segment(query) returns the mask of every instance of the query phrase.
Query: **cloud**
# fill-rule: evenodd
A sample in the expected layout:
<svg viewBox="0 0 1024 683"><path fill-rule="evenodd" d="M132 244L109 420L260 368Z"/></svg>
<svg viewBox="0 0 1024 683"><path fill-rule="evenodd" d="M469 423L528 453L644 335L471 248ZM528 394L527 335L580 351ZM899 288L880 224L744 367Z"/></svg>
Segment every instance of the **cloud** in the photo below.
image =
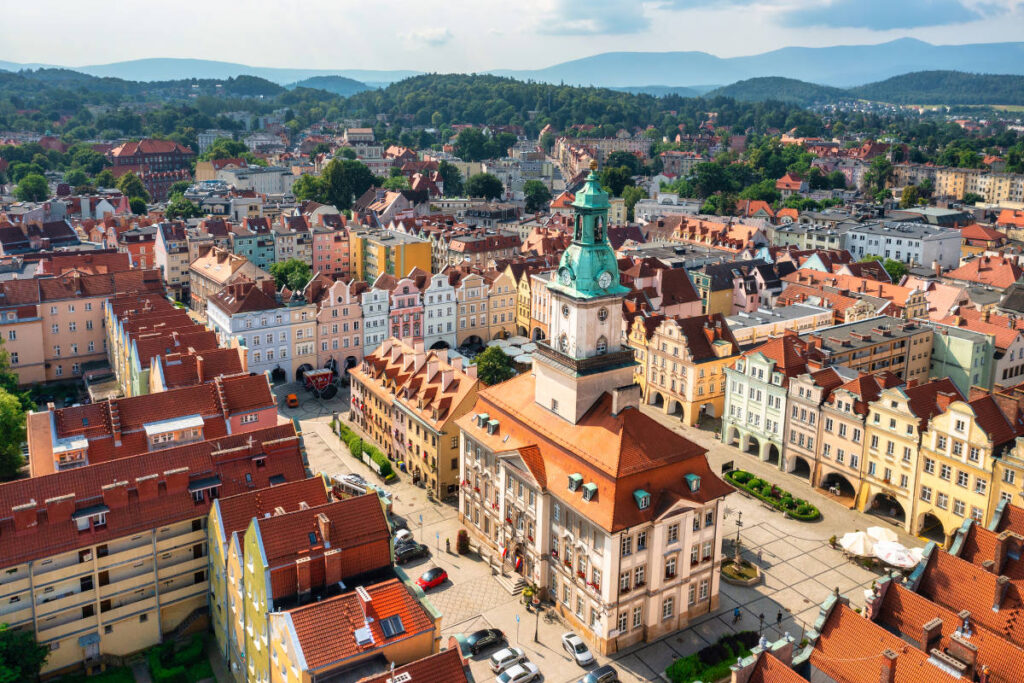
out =
<svg viewBox="0 0 1024 683"><path fill-rule="evenodd" d="M661 9L676 10L705 9L724 9L730 7L746 6L754 4L761 4L759 0L657 0L655 6Z"/></svg>
<svg viewBox="0 0 1024 683"><path fill-rule="evenodd" d="M425 28L400 34L403 39L433 47L439 47L448 43L455 37L450 30L446 28Z"/></svg>
<svg viewBox="0 0 1024 683"><path fill-rule="evenodd" d="M618 35L642 32L649 28L651 22L643 13L641 4L632 0L591 0L587 2L577 2L573 0L556 0L553 7L541 15L537 29L541 33L551 35Z"/></svg>
<svg viewBox="0 0 1024 683"><path fill-rule="evenodd" d="M794 9L786 12L780 17L783 24L796 27L821 26L835 28L860 28L874 30L906 29L920 27L959 24L981 19L983 14L957 0L831 0L826 4L806 9Z"/></svg>

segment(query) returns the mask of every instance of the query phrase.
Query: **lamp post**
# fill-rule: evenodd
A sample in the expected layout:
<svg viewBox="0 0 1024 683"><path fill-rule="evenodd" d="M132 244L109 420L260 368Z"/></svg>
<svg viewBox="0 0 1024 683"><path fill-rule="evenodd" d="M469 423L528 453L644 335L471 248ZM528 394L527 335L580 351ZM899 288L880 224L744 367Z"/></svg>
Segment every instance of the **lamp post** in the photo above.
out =
<svg viewBox="0 0 1024 683"><path fill-rule="evenodd" d="M741 542L740 533L743 525L742 520L742 511L739 511L736 523L736 541L734 545L734 562L736 565L740 565L741 555Z"/></svg>

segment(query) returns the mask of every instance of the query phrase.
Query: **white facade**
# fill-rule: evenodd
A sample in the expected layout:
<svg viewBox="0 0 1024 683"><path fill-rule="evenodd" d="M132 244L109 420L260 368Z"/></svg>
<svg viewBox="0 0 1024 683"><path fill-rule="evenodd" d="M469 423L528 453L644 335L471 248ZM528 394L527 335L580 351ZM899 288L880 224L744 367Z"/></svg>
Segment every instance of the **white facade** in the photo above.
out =
<svg viewBox="0 0 1024 683"><path fill-rule="evenodd" d="M936 262L944 268L957 268L960 262L962 237L959 230L952 228L942 228L926 224L904 223L873 223L851 228L844 236L844 246L857 260L869 255L877 255L903 262L929 266Z"/></svg>
<svg viewBox="0 0 1024 683"><path fill-rule="evenodd" d="M390 290L382 289L370 289L362 295L363 331L363 355L365 356L373 352L389 335Z"/></svg>
<svg viewBox="0 0 1024 683"><path fill-rule="evenodd" d="M218 170L216 178L240 190L252 190L261 194L285 194L290 192L295 179L290 168L280 167L268 167L252 166L245 168L231 168Z"/></svg>
<svg viewBox="0 0 1024 683"><path fill-rule="evenodd" d="M443 273L432 275L430 284L423 293L424 307L424 347L429 350L435 344L442 342L446 344L448 348L454 348L456 344L457 316L457 305L455 288L451 285L448 276Z"/></svg>
<svg viewBox="0 0 1024 683"><path fill-rule="evenodd" d="M218 306L214 298L208 302L207 311L208 323L218 335L221 346L227 347L235 338L246 349L249 371L255 373L270 372L279 367L288 373L289 380L293 377L292 358L292 323L289 312L285 307L262 311L238 313L233 315L225 311ZM312 320L309 327L312 331Z"/></svg>

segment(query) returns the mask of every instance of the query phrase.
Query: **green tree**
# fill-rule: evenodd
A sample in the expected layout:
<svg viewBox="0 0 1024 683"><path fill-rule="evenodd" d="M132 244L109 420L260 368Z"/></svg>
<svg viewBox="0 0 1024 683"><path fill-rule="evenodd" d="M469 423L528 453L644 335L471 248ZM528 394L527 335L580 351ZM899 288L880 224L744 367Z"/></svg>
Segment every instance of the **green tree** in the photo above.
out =
<svg viewBox="0 0 1024 683"><path fill-rule="evenodd" d="M477 376L480 381L489 386L505 381L513 377L515 373L510 357L497 346L491 346L473 360L477 367Z"/></svg>
<svg viewBox="0 0 1024 683"><path fill-rule="evenodd" d="M100 188L115 188L117 185L117 180L109 169L104 169L93 177L93 184Z"/></svg>
<svg viewBox="0 0 1024 683"><path fill-rule="evenodd" d="M443 182L443 189L445 196L451 197L456 196L461 196L463 193L463 180L462 175L457 166L449 162L442 160L439 164L438 170Z"/></svg>
<svg viewBox="0 0 1024 683"><path fill-rule="evenodd" d="M198 206L186 198L182 194L178 193L171 196L164 213L168 219L186 219L202 217L203 213Z"/></svg>
<svg viewBox="0 0 1024 683"><path fill-rule="evenodd" d="M134 172L129 171L120 177L117 181L117 188L126 196L130 199L140 198L147 203L150 199L149 194L141 180Z"/></svg>
<svg viewBox="0 0 1024 683"><path fill-rule="evenodd" d="M739 193L739 199L759 200L772 203L781 200L781 193L777 190L775 185L776 181L771 179L767 179L760 182L748 186Z"/></svg>
<svg viewBox="0 0 1024 683"><path fill-rule="evenodd" d="M174 183L168 188L168 195L172 196L176 194L183 194L192 186L192 182L187 180L182 180Z"/></svg>
<svg viewBox="0 0 1024 683"><path fill-rule="evenodd" d="M357 159L357 154L353 149L345 147L341 149L339 153L340 157L346 159L353 160Z"/></svg>
<svg viewBox="0 0 1024 683"><path fill-rule="evenodd" d="M620 197L625 187L633 185L632 175L627 167L623 166L617 167L605 167L600 174L600 183L609 193L616 197Z"/></svg>
<svg viewBox="0 0 1024 683"><path fill-rule="evenodd" d="M904 209L917 206L921 198L919 188L915 185L910 185L903 188L901 195L899 207Z"/></svg>
<svg viewBox="0 0 1024 683"><path fill-rule="evenodd" d="M408 179L402 175L398 175L396 176L392 176L384 180L384 181L381 185L382 188L395 191L400 190L407 190L411 188Z"/></svg>
<svg viewBox="0 0 1024 683"><path fill-rule="evenodd" d="M291 190L294 197L300 201L310 200L322 203L326 202L325 191L325 187L321 177L319 176L307 173L300 176L293 184Z"/></svg>
<svg viewBox="0 0 1024 683"><path fill-rule="evenodd" d="M470 197L481 197L489 200L498 198L504 193L504 187L500 180L495 175L484 173L478 173L469 177L465 184L465 192Z"/></svg>
<svg viewBox="0 0 1024 683"><path fill-rule="evenodd" d="M635 175L639 173L640 169L640 161L634 154L624 151L613 151L605 160L605 167L617 167L622 166L626 167L631 175Z"/></svg>
<svg viewBox="0 0 1024 683"><path fill-rule="evenodd" d="M633 221L635 217L634 211L636 203L640 200L648 197L647 191L640 187L634 186L628 186L623 189L622 197L624 201L626 212L626 217L628 221Z"/></svg>
<svg viewBox="0 0 1024 683"><path fill-rule="evenodd" d="M552 196L550 191L544 183L538 180L529 180L524 183L523 190L527 212L536 212L541 210L547 206L551 200Z"/></svg>
<svg viewBox="0 0 1024 683"><path fill-rule="evenodd" d="M340 210L349 209L357 198L374 185L376 178L365 164L361 162L347 159L340 160L336 158L328 163L323 172L322 179L324 186L324 198L326 203L332 204Z"/></svg>
<svg viewBox="0 0 1024 683"><path fill-rule="evenodd" d="M487 138L481 130L477 128L465 128L458 134L454 147L455 154L465 161L480 161L488 157L488 142Z"/></svg>
<svg viewBox="0 0 1024 683"><path fill-rule="evenodd" d="M129 199L129 205L132 212L137 215L145 215L148 211L146 200L140 197L133 197Z"/></svg>
<svg viewBox="0 0 1024 683"><path fill-rule="evenodd" d="M64 182L67 183L73 187L84 185L89 182L89 177L85 171L79 168L75 168L64 174Z"/></svg>
<svg viewBox="0 0 1024 683"><path fill-rule="evenodd" d="M270 274L274 276L276 283L279 288L286 286L293 291L300 291L308 284L312 276L311 267L306 263L298 259L291 259L284 261L275 263L270 266L269 270Z"/></svg>
<svg viewBox="0 0 1024 683"><path fill-rule="evenodd" d="M207 149L201 156L201 160L207 160L237 158L243 157L250 150L243 142L221 137L213 141Z"/></svg>
<svg viewBox="0 0 1024 683"><path fill-rule="evenodd" d="M22 681L33 681L37 679L40 671L48 656L49 650L48 646L37 644L34 631L27 629L10 629L7 624L0 624L0 683L16 683Z"/></svg>
<svg viewBox="0 0 1024 683"><path fill-rule="evenodd" d="M976 193L970 192L964 194L962 200L963 204L968 205L972 205L984 201L984 197Z"/></svg>
<svg viewBox="0 0 1024 683"><path fill-rule="evenodd" d="M20 469L25 463L21 451L21 445L25 440L25 412L18 397L0 388L0 480L7 481L18 477Z"/></svg>
<svg viewBox="0 0 1024 683"><path fill-rule="evenodd" d="M39 174L32 173L25 176L19 181L15 189L15 195L20 201L33 202L37 202L45 200L50 194L48 183L45 177Z"/></svg>
<svg viewBox="0 0 1024 683"><path fill-rule="evenodd" d="M864 178L866 185L876 193L880 192L886 188L886 184L892 174L893 166L885 156L875 156L871 162L868 171L865 172Z"/></svg>
<svg viewBox="0 0 1024 683"><path fill-rule="evenodd" d="M865 262L876 261L880 262L888 274L893 283L898 284L908 272L908 268L905 263L889 258L885 258L876 254L867 254L860 261Z"/></svg>

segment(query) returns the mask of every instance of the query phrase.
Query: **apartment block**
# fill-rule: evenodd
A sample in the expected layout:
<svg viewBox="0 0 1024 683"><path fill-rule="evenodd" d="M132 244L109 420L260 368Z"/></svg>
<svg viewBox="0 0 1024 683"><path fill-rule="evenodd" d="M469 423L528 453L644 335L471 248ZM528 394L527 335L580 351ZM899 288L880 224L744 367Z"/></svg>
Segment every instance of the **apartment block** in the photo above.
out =
<svg viewBox="0 0 1024 683"><path fill-rule="evenodd" d="M51 674L82 668L95 671L113 658L128 656L196 623L200 627L207 616L209 586L206 519L211 503L219 497L305 477L298 440L290 425L244 434L228 436L12 482L0 485L0 614L12 628L32 628L38 641L51 649L42 673Z"/></svg>
<svg viewBox="0 0 1024 683"><path fill-rule="evenodd" d="M369 229L354 229L349 231L350 245L351 275L357 279L373 282L382 274L397 276L408 273L415 267L431 273L431 244L429 240L391 230Z"/></svg>

